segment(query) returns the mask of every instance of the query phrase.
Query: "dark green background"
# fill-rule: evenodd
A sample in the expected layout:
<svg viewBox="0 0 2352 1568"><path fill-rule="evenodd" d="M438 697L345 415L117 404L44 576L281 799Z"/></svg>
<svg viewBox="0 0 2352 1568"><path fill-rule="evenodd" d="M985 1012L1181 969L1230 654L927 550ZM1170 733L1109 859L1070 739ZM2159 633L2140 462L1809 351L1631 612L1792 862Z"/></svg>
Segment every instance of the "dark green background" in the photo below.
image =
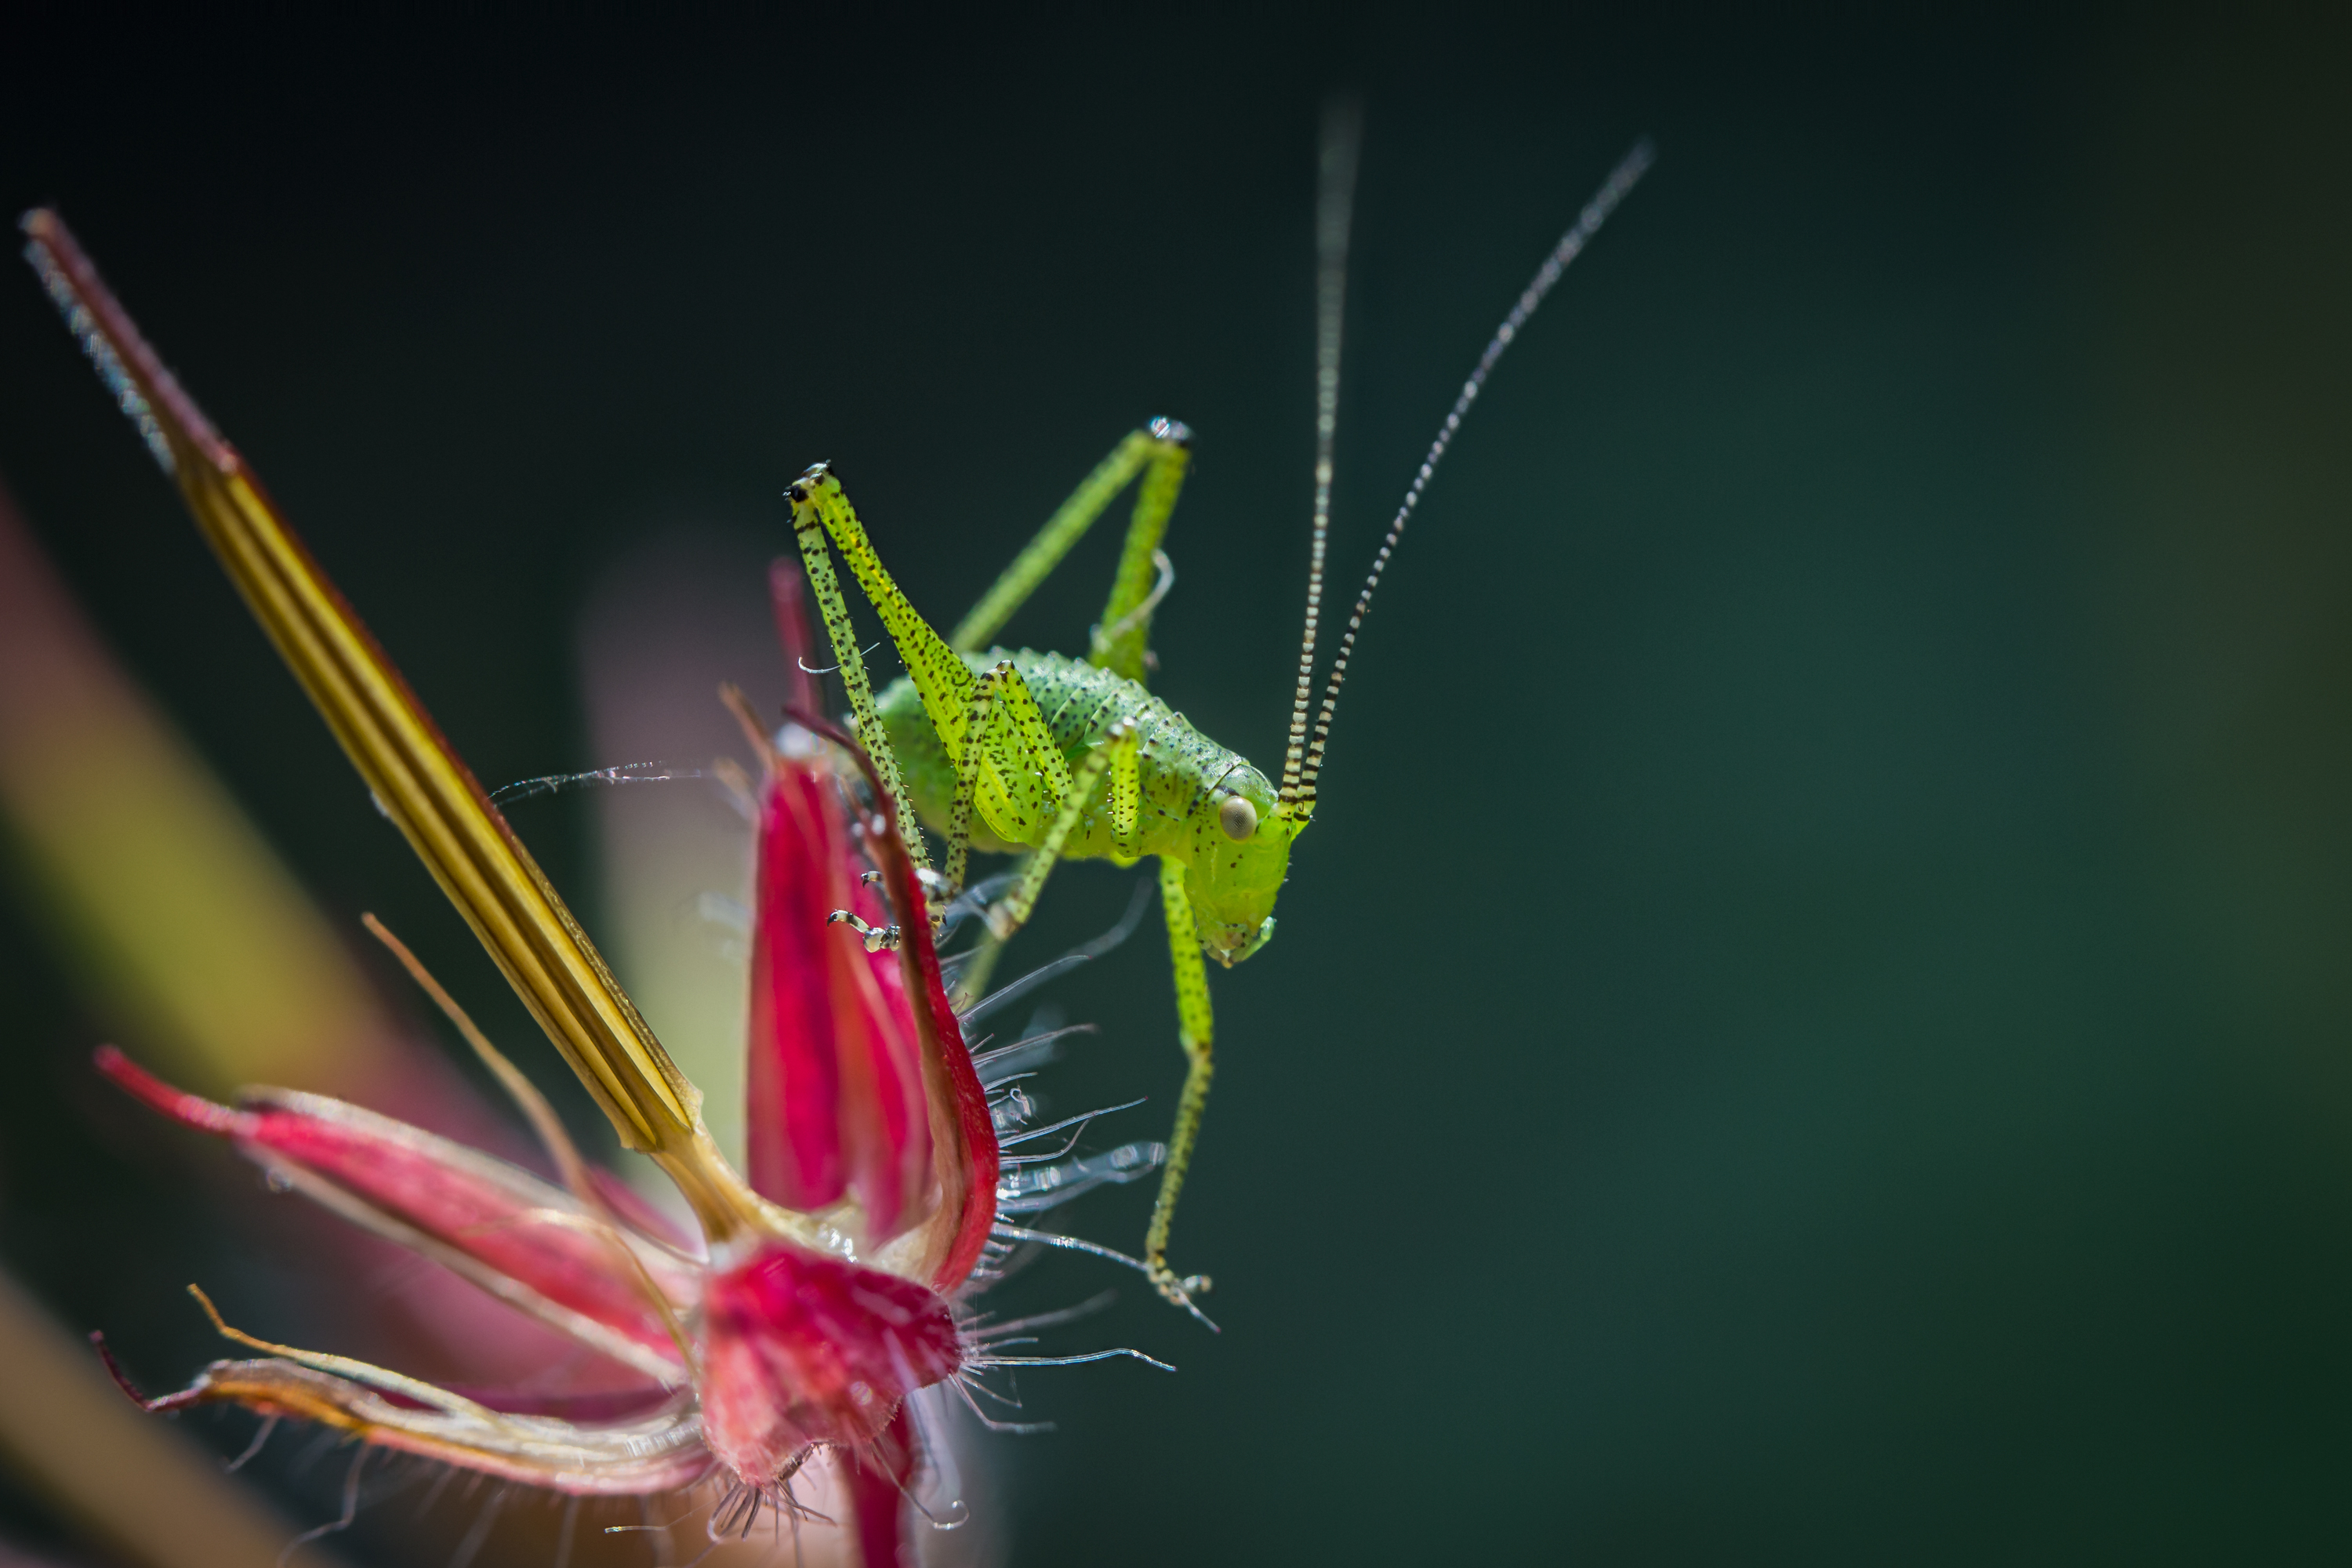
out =
<svg viewBox="0 0 2352 1568"><path fill-rule="evenodd" d="M2172 1562L2341 1560L2352 1494L2352 53L2306 23L2049 8L1971 22L1438 11L984 19L355 29L6 24L0 200L58 202L197 396L248 455L486 780L596 764L573 690L572 616L604 563L677 521L786 542L778 490L812 458L834 459L917 604L952 616L1090 461L1143 416L1178 414L1200 437L1171 544L1184 575L1160 620L1160 689L1206 731L1265 762L1278 757L1309 495L1311 151L1324 89L1360 84L1369 114L1341 442L1338 560L1351 577L1495 318L1612 159L1649 131L1662 161L1503 367L1420 516L1355 668L1319 812L1265 955L1219 982L1221 1074L1176 1254L1218 1276L1216 1340L1134 1293L1086 1335L1170 1356L1181 1376L1113 1364L1027 1380L1062 1432L996 1448L1020 1562ZM528 1027L362 795L26 275L0 288L0 467L96 617L334 910L381 910L518 1045ZM76 1326L104 1321L159 1383L212 1353L175 1293L199 1264L286 1324L307 1287L187 1186L192 1154L89 1089L79 1063L96 1033L19 907L0 932L12 1089L0 1117L0 1251ZM1061 990L1108 1037L1069 1070L1064 1101L1173 1092L1178 1068L1157 942L1140 941ZM518 818L558 881L593 907L585 804ZM1106 543L1013 629L1075 647L1101 593ZM1125 888L1092 867L1052 894L1038 955L1112 919ZM1144 1206L1131 1193L1076 1211L1085 1234L1129 1242ZM305 1517L330 1515L338 1464L271 1479ZM1020 1282L1038 1302L1090 1294L1101 1275L1061 1261Z"/></svg>

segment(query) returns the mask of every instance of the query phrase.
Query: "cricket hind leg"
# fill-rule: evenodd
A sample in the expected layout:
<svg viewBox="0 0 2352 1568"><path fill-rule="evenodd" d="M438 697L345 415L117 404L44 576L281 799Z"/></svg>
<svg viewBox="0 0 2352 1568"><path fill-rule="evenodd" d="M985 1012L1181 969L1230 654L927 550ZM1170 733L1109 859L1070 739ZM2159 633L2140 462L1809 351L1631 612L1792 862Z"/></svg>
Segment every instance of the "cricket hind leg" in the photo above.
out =
<svg viewBox="0 0 2352 1568"><path fill-rule="evenodd" d="M1150 429L1160 442L1152 462L1142 479L1109 595L1090 640L1089 662L1141 685L1155 664L1149 647L1151 615L1173 581L1173 572L1160 548L1189 462L1191 432L1171 421L1155 420Z"/></svg>
<svg viewBox="0 0 2352 1568"><path fill-rule="evenodd" d="M1172 858L1160 858L1160 883L1170 943L1179 1021L1179 1042L1189 1062L1144 1247L1142 1259L1154 1284L1168 1301L1195 1311L1191 1298L1211 1289L1208 1276L1179 1277L1166 1265L1166 1251L1173 1215L1197 1137L1213 1075L1213 1019L1202 952L1184 883L1186 868Z"/></svg>
<svg viewBox="0 0 2352 1568"><path fill-rule="evenodd" d="M1017 738L976 731L973 700L979 679L959 653L920 616L883 564L837 478L819 463L789 489L796 538L847 689L859 734L903 811L908 804L900 771L885 734L831 556L837 551L886 628L950 761L961 768L976 740L982 743L984 774L977 803L984 819L1008 843L1034 843L1035 824L1019 821L1019 804L1031 790L1021 779L1034 774L1051 782L1044 810L1056 803L1067 770L1038 709L1026 696L1005 710L1019 728ZM1172 461L1181 469L1183 448L1172 437L1147 439L1144 457L1161 468ZM1173 486L1165 481L1145 487L1164 530L1165 508L1173 505ZM1139 606L1150 596L1148 588L1136 601Z"/></svg>
<svg viewBox="0 0 2352 1568"><path fill-rule="evenodd" d="M1131 723L1121 721L1072 770L1065 763L1035 700L1011 662L1003 661L978 678L967 718L967 743L959 763L949 834L948 873L951 885L961 887L975 807L1000 837L1032 844L1013 885L983 914L991 942L1000 944L1025 924L1046 881L1106 773L1110 780L1107 808L1115 846L1133 846L1139 825L1140 784L1138 733Z"/></svg>
<svg viewBox="0 0 2352 1568"><path fill-rule="evenodd" d="M1172 575L1160 546L1189 461L1190 429L1172 420L1154 419L1147 429L1132 433L1086 480L947 641L917 613L881 563L837 479L824 464L814 465L787 490L809 587L818 604L851 706L855 728L893 799L913 858L923 871L930 866L898 757L881 721L831 552L839 552L895 644L944 749L961 771L980 732L973 716L977 681L959 650L993 635L1138 471L1144 474L1111 593L1096 632L1094 663L1140 681L1145 669L1150 616ZM1012 713L1018 721L1020 761L1052 784L1063 784L1066 766L1026 689ZM1028 858L1010 910L989 922L1000 940L1021 923L1059 851ZM997 778L976 799L984 818L1013 842L1032 842L1024 832L1004 833L998 817L1018 789L1006 769L992 768ZM968 852L969 812L961 830L950 834L949 888L961 888ZM1132 782L1134 761L1117 751L1123 776Z"/></svg>
<svg viewBox="0 0 2352 1568"><path fill-rule="evenodd" d="M959 652L976 652L989 643L1131 479L1143 474L1110 594L1093 637L1092 662L1140 682L1148 669L1150 618L1168 575L1160 546L1189 464L1191 431L1179 421L1159 417L1125 438L1079 485L950 634L948 644Z"/></svg>
<svg viewBox="0 0 2352 1568"><path fill-rule="evenodd" d="M1002 661L976 678L966 715L963 745L956 764L956 785L950 815L945 873L951 898L964 889L974 810L1007 842L1025 843L1038 827L1047 801L1057 810L1070 789L1070 775L1031 694L1010 661Z"/></svg>

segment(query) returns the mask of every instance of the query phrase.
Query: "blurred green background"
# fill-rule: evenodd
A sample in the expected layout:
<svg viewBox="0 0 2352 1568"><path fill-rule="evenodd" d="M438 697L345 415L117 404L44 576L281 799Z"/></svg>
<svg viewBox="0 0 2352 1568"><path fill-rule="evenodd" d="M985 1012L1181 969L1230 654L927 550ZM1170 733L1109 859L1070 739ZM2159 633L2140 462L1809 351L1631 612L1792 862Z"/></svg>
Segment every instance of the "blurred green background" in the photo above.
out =
<svg viewBox="0 0 2352 1568"><path fill-rule="evenodd" d="M1279 758L1309 500L1313 138L1321 94L1354 83L1369 110L1340 438L1339 573L1352 579L1491 325L1611 162L1648 131L1661 163L1504 364L1414 526L1352 672L1319 810L1265 954L1218 982L1220 1072L1174 1255L1216 1276L1217 1339L1130 1290L1087 1335L1177 1361L1034 1374L1024 1390L1060 1433L990 1445L1001 1523L1020 1563L2296 1561L2341 1555L2352 1400L2352 49L2317 15L2043 7L1950 20L1456 8L929 21L910 13L680 24L167 23L18 13L0 26L0 198L58 203L188 386L250 458L486 783L638 759L596 753L580 694L583 606L665 539L755 572L789 542L779 490L812 459L833 459L916 604L952 619L1093 459L1153 413L1196 427L1157 688L1207 732L1265 763ZM0 469L85 608L342 927L379 910L550 1085L561 1070L301 701L34 284L0 285ZM0 1257L72 1328L103 1326L157 1385L215 1353L178 1288L204 1277L261 1332L348 1349L301 1253L225 1217L249 1176L95 1087L86 1051L121 1026L72 975L37 899L0 903ZM1180 1077L1162 952L1150 936L1059 986L1059 1004L1106 1028L1052 1086L1063 1108L1150 1093L1119 1135L1149 1136ZM568 795L518 809L518 828L600 931L595 800ZM1116 919L1127 882L1085 866L1057 880L1027 953L1045 958ZM1108 574L1106 536L1014 623L1015 638L1076 647ZM302 1523L332 1515L340 1460L258 1475ZM1123 1192L1072 1214L1083 1235L1132 1246L1148 1199ZM1017 1282L1040 1305L1123 1282L1064 1259ZM54 1545L66 1529L26 1489L0 1493L0 1531ZM341 1549L405 1561L388 1526Z"/></svg>

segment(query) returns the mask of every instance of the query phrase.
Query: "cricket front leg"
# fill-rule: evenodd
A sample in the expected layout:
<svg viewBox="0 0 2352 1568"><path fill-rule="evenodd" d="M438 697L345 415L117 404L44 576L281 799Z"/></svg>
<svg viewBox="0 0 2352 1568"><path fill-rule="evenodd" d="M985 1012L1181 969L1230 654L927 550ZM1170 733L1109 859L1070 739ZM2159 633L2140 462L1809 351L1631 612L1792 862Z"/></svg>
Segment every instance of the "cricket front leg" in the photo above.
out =
<svg viewBox="0 0 2352 1568"><path fill-rule="evenodd" d="M1213 1074L1213 1021L1202 954L1184 883L1185 867L1171 858L1160 858L1160 881L1170 942L1180 1026L1180 1043L1189 1061L1161 1180L1146 1237L1143 1258L1154 1284L1170 1302L1196 1311L1190 1297L1208 1291L1211 1282L1207 1275L1179 1278L1167 1265L1165 1257L1173 1215L1195 1142Z"/></svg>

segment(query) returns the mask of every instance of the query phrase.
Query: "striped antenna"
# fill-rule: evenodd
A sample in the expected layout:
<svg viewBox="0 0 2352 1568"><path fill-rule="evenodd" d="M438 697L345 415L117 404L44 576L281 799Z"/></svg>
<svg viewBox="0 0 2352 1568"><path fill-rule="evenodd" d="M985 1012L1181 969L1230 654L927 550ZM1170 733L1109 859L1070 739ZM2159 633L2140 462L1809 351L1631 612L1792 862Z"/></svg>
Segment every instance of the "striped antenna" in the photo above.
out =
<svg viewBox="0 0 2352 1568"><path fill-rule="evenodd" d="M1348 258L1361 128L1360 105L1350 98L1336 98L1326 104L1322 125L1317 216L1317 346L1315 482L1308 584L1299 665L1280 789L1280 809L1286 813L1299 797L1303 775L1329 521Z"/></svg>
<svg viewBox="0 0 2352 1568"><path fill-rule="evenodd" d="M1379 550L1339 647L1314 727L1314 736L1294 794L1286 765L1284 800L1302 816L1311 813L1337 700L1359 632L1385 569L1432 477L1494 367L1571 262L1581 252L1654 160L1654 144L1643 137L1618 164L1538 270L1485 349L1425 456ZM1309 627L1312 636L1313 610L1310 597ZM1321 543L1318 514L1318 555Z"/></svg>

